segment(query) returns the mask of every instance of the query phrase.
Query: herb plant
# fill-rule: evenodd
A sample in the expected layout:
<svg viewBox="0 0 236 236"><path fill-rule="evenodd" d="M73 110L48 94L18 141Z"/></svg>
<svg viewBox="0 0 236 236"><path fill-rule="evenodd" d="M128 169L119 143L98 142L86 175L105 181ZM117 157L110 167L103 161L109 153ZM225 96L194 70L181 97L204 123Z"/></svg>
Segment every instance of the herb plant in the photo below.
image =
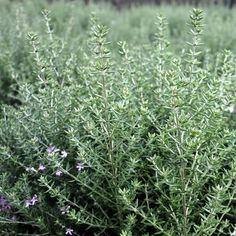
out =
<svg viewBox="0 0 236 236"><path fill-rule="evenodd" d="M141 47L131 47L124 41L120 41L114 50L108 40L109 30L93 15L89 24L90 28L87 45L80 55L72 51L68 52L70 46L54 32L53 20L49 11L43 11L46 33L42 36L32 33L28 33L28 42L25 46L30 53L28 57L31 74L20 80L14 80L18 105L1 105L2 114L0 121L0 166L1 170L0 203L0 232L4 235L118 235L122 236L143 235L195 236L208 235L228 235L234 231L236 160L234 117L234 93L235 59L234 54L227 50L218 53L215 60L208 55L203 56L203 12L195 8L190 14L188 43L179 55L172 51L168 38L168 25L165 17L159 16L156 21L156 30L153 43Z"/></svg>

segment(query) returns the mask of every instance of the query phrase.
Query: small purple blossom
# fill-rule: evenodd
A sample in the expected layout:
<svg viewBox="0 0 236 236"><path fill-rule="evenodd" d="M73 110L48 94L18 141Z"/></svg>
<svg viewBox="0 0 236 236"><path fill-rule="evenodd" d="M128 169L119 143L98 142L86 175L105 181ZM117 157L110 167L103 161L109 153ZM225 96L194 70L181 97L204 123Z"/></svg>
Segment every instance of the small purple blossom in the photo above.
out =
<svg viewBox="0 0 236 236"><path fill-rule="evenodd" d="M3 208L8 210L11 209L11 205L10 204L6 204Z"/></svg>
<svg viewBox="0 0 236 236"><path fill-rule="evenodd" d="M11 205L8 203L7 202L5 198L6 197L0 196L0 210L7 210L11 209Z"/></svg>
<svg viewBox="0 0 236 236"><path fill-rule="evenodd" d="M68 154L64 149L62 152L61 150L61 157L66 158Z"/></svg>
<svg viewBox="0 0 236 236"><path fill-rule="evenodd" d="M58 148L54 145L50 146L47 148L48 155L49 154L53 154L59 151L60 151L60 149L56 149Z"/></svg>
<svg viewBox="0 0 236 236"><path fill-rule="evenodd" d="M35 193L31 200L31 205L35 205L36 202L38 202L37 195Z"/></svg>
<svg viewBox="0 0 236 236"><path fill-rule="evenodd" d="M1 196L0 197L0 206L2 206L6 204L6 200L5 197Z"/></svg>
<svg viewBox="0 0 236 236"><path fill-rule="evenodd" d="M56 176L61 176L62 175L62 171L59 169L57 169L55 173Z"/></svg>
<svg viewBox="0 0 236 236"><path fill-rule="evenodd" d="M78 162L76 166L76 168L79 172L80 171L85 168L84 167L83 163Z"/></svg>
<svg viewBox="0 0 236 236"><path fill-rule="evenodd" d="M27 199L25 202L26 207L27 207L35 205L36 202L38 202L38 199L36 194L35 193L31 199Z"/></svg>
<svg viewBox="0 0 236 236"><path fill-rule="evenodd" d="M69 236L73 235L73 229L69 228L67 228L65 234L66 235L71 235Z"/></svg>
<svg viewBox="0 0 236 236"><path fill-rule="evenodd" d="M40 164L38 168L39 171L43 171L47 168L42 164Z"/></svg>

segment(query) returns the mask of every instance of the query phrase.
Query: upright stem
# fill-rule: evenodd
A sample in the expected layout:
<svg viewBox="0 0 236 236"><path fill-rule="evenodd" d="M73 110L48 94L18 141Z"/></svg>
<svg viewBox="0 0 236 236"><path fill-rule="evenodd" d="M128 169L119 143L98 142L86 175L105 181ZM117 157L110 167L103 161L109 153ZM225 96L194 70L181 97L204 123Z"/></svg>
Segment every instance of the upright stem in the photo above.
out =
<svg viewBox="0 0 236 236"><path fill-rule="evenodd" d="M107 90L106 81L106 77L103 72L102 75L102 86L104 102L104 108L105 126L105 130L107 134L107 140L106 145L108 153L108 157L111 164L112 172L112 180L113 186L115 190L113 193L115 197L116 202L117 214L118 212L119 225L121 225L122 219L122 214L119 206L119 202L117 196L119 196L119 194L117 186L119 186L119 183L117 177L117 168L116 163L112 155L113 151L113 142L111 134L111 130L109 114L109 106Z"/></svg>

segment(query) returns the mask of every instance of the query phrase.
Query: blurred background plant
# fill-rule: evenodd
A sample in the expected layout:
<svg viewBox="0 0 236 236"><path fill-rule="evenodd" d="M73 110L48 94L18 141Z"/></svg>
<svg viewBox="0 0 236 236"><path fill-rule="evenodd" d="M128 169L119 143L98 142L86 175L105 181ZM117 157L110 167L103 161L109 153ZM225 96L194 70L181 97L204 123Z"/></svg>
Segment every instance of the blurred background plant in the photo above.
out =
<svg viewBox="0 0 236 236"><path fill-rule="evenodd" d="M32 64L32 55L29 50L31 50L27 36L28 32L37 32L46 53L54 53L51 47L51 52L47 52L47 47L52 43L51 39L47 37L47 30L44 26L41 12L45 9L52 11L51 22L52 31L54 35L54 40L60 40L60 56L56 59L58 63L65 64L64 58L73 51L72 57L76 57L82 64L81 49L86 47L89 34L88 35L90 12L96 12L102 24L107 25L110 30L108 40L112 42L111 46L114 50L118 50L116 42L125 41L132 47L138 47L142 45L147 45L154 42L155 34L155 28L153 23L157 14L165 15L168 20L167 34L169 39L172 52L184 54L182 45L186 42L188 36L186 24L187 18L186 12L190 11L193 6L187 5L175 6L175 11L172 6L168 5L163 0L161 5L150 5L140 6L134 5L130 8L125 8L121 11L117 11L112 5L102 1L99 5L95 4L91 1L89 5L85 7L83 1L50 1L50 5L47 0L37 1L17 1L1 0L0 17L0 27L1 31L0 40L0 67L1 71L0 88L0 102L15 105L20 104L19 98L17 98L18 88L16 81L34 80ZM216 53L224 49L228 49L235 53L236 48L235 31L236 18L234 12L224 7L223 2L218 1L218 5L212 4L212 1L208 1L210 5L205 7L205 13L203 39L205 49L201 60L208 60L215 61Z"/></svg>

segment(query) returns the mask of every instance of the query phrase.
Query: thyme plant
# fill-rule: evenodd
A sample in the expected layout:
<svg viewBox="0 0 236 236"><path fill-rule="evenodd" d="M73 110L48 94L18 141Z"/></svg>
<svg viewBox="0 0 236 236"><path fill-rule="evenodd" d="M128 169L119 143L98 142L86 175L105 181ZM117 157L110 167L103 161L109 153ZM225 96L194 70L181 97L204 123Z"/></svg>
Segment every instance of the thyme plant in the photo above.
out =
<svg viewBox="0 0 236 236"><path fill-rule="evenodd" d="M230 108L235 101L234 93L235 57L228 51L220 52L216 63L209 66L203 66L200 57L202 52L201 41L203 14L201 10L193 9L190 18L190 29L192 42L186 45L186 54L184 59L172 52L167 39L167 23L164 17L158 17L155 43L148 46L132 48L125 42L118 42L119 52L113 50L108 40L108 29L92 17L88 48L82 49L83 64L75 53L63 53L68 45L54 34L51 14L47 11L43 12L47 35L43 36L32 33L28 34L28 45L33 71L31 79L18 81L18 98L22 103L18 106L2 105L2 116L0 120L0 166L1 170L0 203L0 233L6 235L118 235L122 236L143 235L195 236L208 235L228 235L234 231L236 158L236 133L232 124L235 111ZM46 40L44 45L41 37Z"/></svg>

